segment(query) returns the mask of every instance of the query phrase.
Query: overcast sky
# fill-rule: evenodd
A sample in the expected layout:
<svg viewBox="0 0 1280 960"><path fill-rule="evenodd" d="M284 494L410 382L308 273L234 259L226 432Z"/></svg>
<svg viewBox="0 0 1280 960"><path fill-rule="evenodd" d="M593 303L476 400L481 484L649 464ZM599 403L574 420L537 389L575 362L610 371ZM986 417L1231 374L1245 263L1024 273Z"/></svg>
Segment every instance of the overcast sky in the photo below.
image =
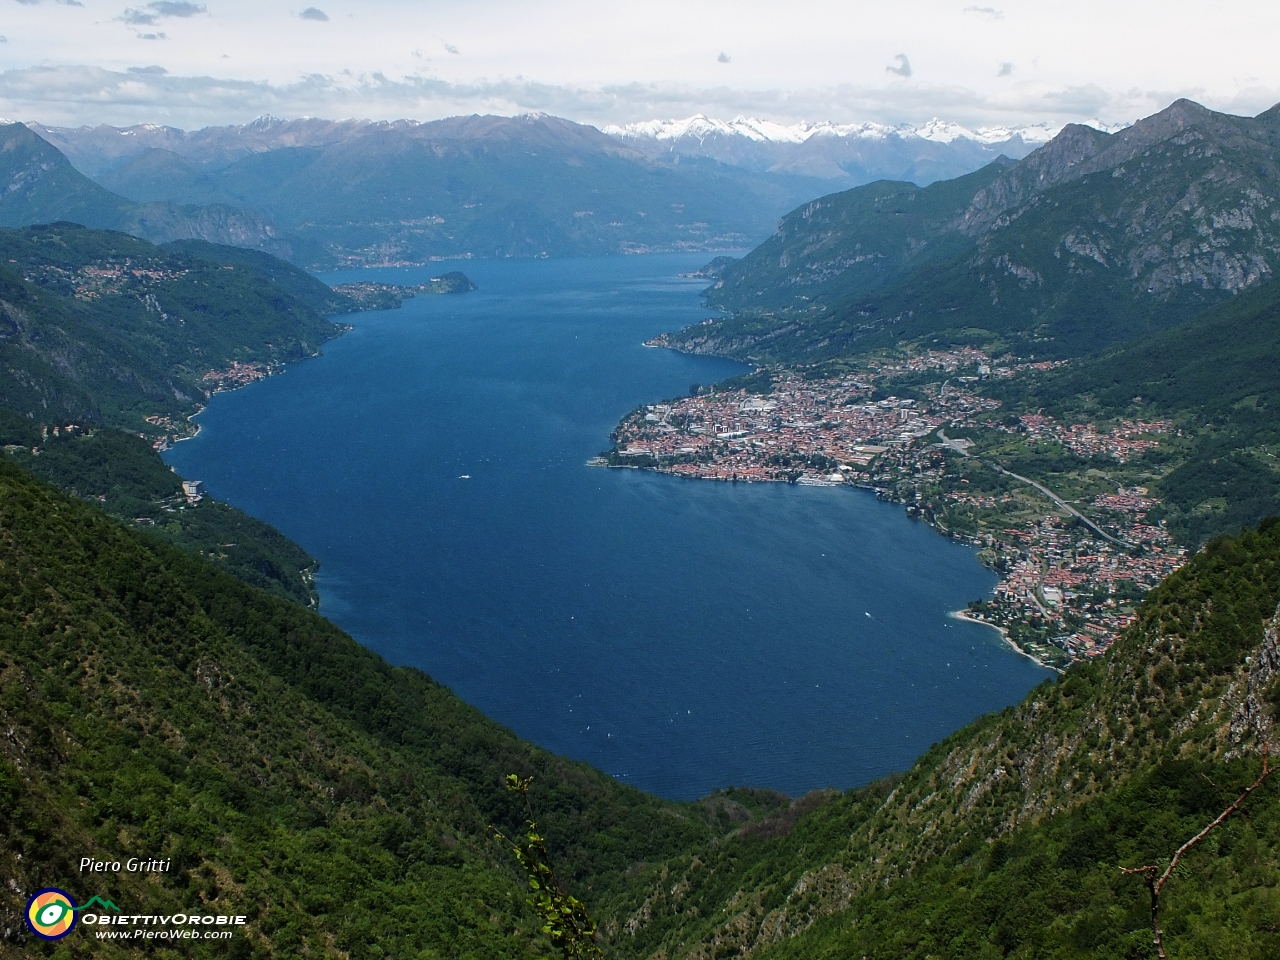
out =
<svg viewBox="0 0 1280 960"><path fill-rule="evenodd" d="M315 0L315 6L263 0L134 0L0 0L0 116L59 125L155 122L185 127L245 122L259 115L433 119L461 113L544 111L597 125L702 114L725 119L741 114L788 123L803 120L922 122L935 116L972 126L1089 120L1129 122L1185 96L1225 111L1253 115L1280 100L1280 4L1274 0L1075 0L1071 2L767 0Z"/></svg>

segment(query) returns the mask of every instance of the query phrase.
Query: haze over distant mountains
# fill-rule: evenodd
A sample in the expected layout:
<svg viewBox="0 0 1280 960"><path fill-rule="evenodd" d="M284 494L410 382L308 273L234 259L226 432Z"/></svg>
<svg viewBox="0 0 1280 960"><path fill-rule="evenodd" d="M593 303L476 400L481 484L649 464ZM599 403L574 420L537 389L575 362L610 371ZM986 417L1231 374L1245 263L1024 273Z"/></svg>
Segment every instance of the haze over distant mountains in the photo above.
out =
<svg viewBox="0 0 1280 960"><path fill-rule="evenodd" d="M237 222L219 233L129 226L128 216L100 217L88 225L125 229L158 241L184 235L266 249L314 268L421 262L442 258L587 255L685 249L721 250L754 245L769 235L780 216L809 200L849 186L885 178L925 184L973 171L999 156L1022 157L1052 134L1045 126L972 131L938 120L919 128L819 123L787 127L751 119L660 121L603 130L538 113L515 117L458 117L432 122L261 118L248 124L189 131L154 124L63 128L31 124L27 127L71 161L62 179L77 171L93 181L63 186L70 195L97 193L97 205L121 207L162 204ZM47 195L40 218L81 220L73 203L64 214ZM0 201L0 219L14 225L33 222L31 210L7 210ZM61 166L51 154L39 164Z"/></svg>
<svg viewBox="0 0 1280 960"><path fill-rule="evenodd" d="M275 237L273 229L257 215L225 204L186 205L169 201L135 202L105 189L78 172L61 153L22 124L0 125L0 178L6 186L0 196L0 226L21 226L63 220L125 232L157 243L183 239L197 239L279 252L287 248Z"/></svg>
<svg viewBox="0 0 1280 960"><path fill-rule="evenodd" d="M712 162L680 165L656 161L591 127L543 115L515 117L459 117L429 123L262 119L247 125L189 132L149 125L127 128L34 129L102 187L134 202L224 206L249 211L269 223L293 262L312 267L412 263L441 258L583 255L687 249L721 249L751 245L768 234L780 214L828 188L821 181L794 174L759 173Z"/></svg>
<svg viewBox="0 0 1280 960"><path fill-rule="evenodd" d="M992 127L973 130L936 118L922 125L803 123L788 126L741 116L726 122L699 115L683 120L649 121L602 129L650 156L678 160L683 157L702 157L760 172L789 173L818 178L846 188L883 179L908 181L920 186L969 173L1002 155L1017 160L1051 139L1057 131L1048 124L1012 127Z"/></svg>

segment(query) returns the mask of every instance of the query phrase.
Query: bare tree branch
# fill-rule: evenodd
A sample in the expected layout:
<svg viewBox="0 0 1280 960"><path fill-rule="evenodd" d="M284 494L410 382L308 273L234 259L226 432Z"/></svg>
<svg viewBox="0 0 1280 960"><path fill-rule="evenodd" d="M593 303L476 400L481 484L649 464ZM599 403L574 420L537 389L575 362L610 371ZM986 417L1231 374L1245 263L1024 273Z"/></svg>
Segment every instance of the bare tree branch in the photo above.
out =
<svg viewBox="0 0 1280 960"><path fill-rule="evenodd" d="M1269 764L1269 746L1265 741L1262 749L1263 765L1261 775L1244 792L1213 821L1178 849L1163 872L1159 873L1158 864L1132 868L1121 868L1122 875L1142 875L1150 891L1151 903L1151 915L1156 951L1160 960L1167 960L1159 920L1159 895L1180 861L1185 854L1234 813L1238 811L1251 794L1265 782L1273 771Z"/></svg>

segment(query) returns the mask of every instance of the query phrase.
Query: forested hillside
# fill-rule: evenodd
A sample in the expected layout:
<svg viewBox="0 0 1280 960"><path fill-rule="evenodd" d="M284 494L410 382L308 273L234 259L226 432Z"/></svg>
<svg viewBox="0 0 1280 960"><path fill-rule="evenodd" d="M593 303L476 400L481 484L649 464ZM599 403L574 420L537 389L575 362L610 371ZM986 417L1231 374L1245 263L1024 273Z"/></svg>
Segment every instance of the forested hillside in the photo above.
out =
<svg viewBox="0 0 1280 960"><path fill-rule="evenodd" d="M54 948L25 940L19 915L28 893L43 885L68 885L76 896L102 895L135 912L206 909L250 918L233 956L547 955L508 852L486 829L519 832L522 809L501 786L504 773L535 776L534 804L558 871L601 919L607 952L620 956L1140 957L1152 954L1147 887L1120 868L1161 864L1258 779L1280 698L1276 606L1280 598L1280 522L1211 546L1146 600L1139 624L1104 658L1034 690L1020 706L981 720L935 746L908 773L846 794L818 793L778 807L778 798L731 790L694 805L669 805L522 743L414 670L391 667L312 613L220 574L205 562L130 534L98 512L0 464L0 717L9 735L0 741L4 872L14 881L0 893L7 956L54 955ZM1182 860L1161 901L1165 941L1173 957L1269 958L1277 951L1280 803L1270 780ZM75 863L84 855L172 857L174 870L150 877L78 877ZM101 946L82 930L63 943L59 956L125 956L139 951Z"/></svg>
<svg viewBox="0 0 1280 960"><path fill-rule="evenodd" d="M591 901L621 889L632 864L666 858L714 835L704 808L662 802L520 741L414 669L392 668L321 618L217 571L206 562L130 533L105 516L0 463L0 753L0 866L8 880L0 893L2 956L107 957L143 952L103 945L82 931L57 946L29 939L21 916L29 893L46 885L65 886L83 900L98 894L135 913L206 909L250 916L247 935L233 944L192 945L193 956L537 956L549 952L523 901L513 858L487 831L491 824L517 834L525 811L501 787L506 772L535 777L534 804L561 874ZM167 874L79 876L77 864L83 858L171 858Z"/></svg>
<svg viewBox="0 0 1280 960"><path fill-rule="evenodd" d="M303 271L265 253L192 240L159 247L126 234L58 224L0 231L0 442L11 462L98 506L125 523L205 557L248 582L309 605L318 601L310 579L317 562L270 526L208 496L188 503L177 477L153 449L195 432L188 418L202 407L211 393L268 375L284 362L313 354L339 329L326 315L351 311L356 303Z"/></svg>
<svg viewBox="0 0 1280 960"><path fill-rule="evenodd" d="M302 271L267 255L198 243L161 248L123 233L87 229L71 223L59 223L0 232L0 405L41 424L105 423L156 436L188 433L185 422L228 377L237 382L267 373L275 365L314 354L338 329L324 314L352 308L351 302Z"/></svg>

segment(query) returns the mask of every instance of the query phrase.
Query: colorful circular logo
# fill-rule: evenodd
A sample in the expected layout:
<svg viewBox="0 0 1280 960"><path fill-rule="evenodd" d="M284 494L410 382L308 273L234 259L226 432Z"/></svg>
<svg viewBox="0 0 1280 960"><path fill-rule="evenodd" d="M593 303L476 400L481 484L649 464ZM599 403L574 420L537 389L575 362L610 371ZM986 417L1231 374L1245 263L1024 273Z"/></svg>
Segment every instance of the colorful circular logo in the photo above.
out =
<svg viewBox="0 0 1280 960"><path fill-rule="evenodd" d="M44 940L58 940L68 935L74 928L77 922L76 904L66 892L56 888L45 888L36 892L29 901L26 914L28 923L34 934Z"/></svg>

